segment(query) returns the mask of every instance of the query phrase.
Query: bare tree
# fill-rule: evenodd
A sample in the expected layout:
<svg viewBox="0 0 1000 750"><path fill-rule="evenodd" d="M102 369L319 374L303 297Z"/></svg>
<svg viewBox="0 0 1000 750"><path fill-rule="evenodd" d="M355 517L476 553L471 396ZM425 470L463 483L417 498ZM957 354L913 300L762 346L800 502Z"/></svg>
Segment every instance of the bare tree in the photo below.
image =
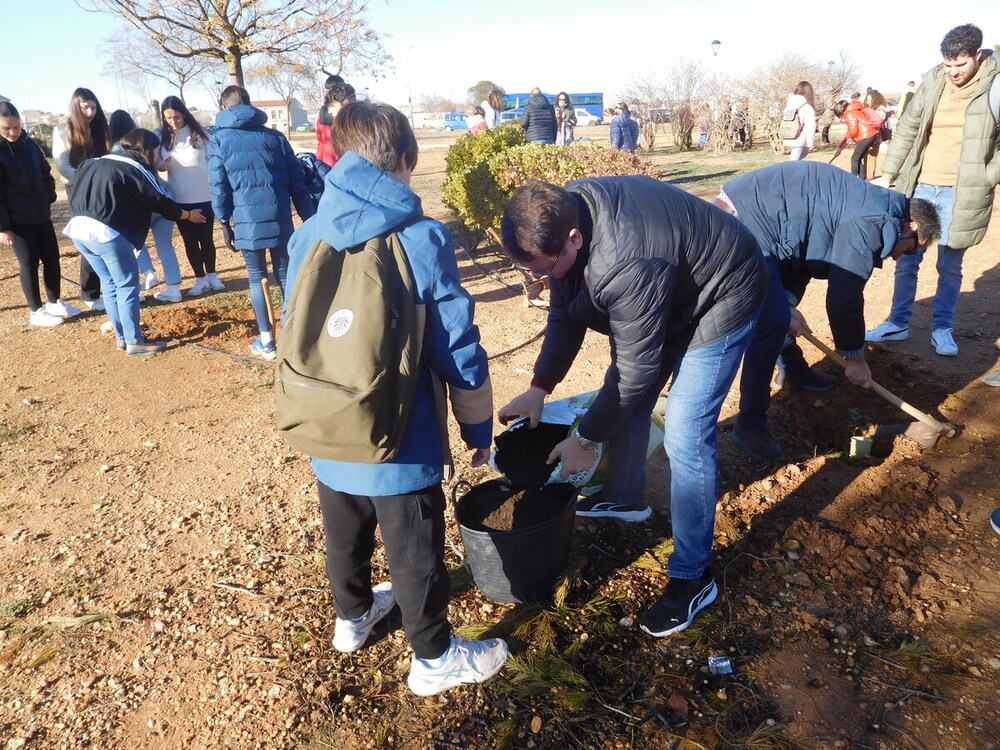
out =
<svg viewBox="0 0 1000 750"><path fill-rule="evenodd" d="M694 114L710 94L712 82L701 65L677 57L663 75L636 76L622 91L622 98L641 103L640 109L665 108L670 111L670 125L675 146L682 150L692 148L691 132L694 124Z"/></svg>
<svg viewBox="0 0 1000 750"><path fill-rule="evenodd" d="M284 62L269 56L261 60L249 70L248 77L263 84L270 90L278 95L279 99L288 100L297 97L301 100L320 88L316 81L316 66L305 63L296 63Z"/></svg>
<svg viewBox="0 0 1000 750"><path fill-rule="evenodd" d="M176 89L181 99L185 101L185 88L191 84L217 80L225 75L225 70L220 61L206 57L181 58L168 54L151 39L138 33L131 27L125 26L106 39L102 52L106 60L101 73L106 77L117 77L146 100L150 99L153 86L157 81Z"/></svg>
<svg viewBox="0 0 1000 750"><path fill-rule="evenodd" d="M379 35L368 24L366 17L367 6L364 0L173 0L76 0L84 9L110 13L121 18L146 34L169 54L181 58L209 57L224 61L233 84L244 85L243 59L260 53L278 56L289 54L302 58L324 59L329 69L335 72L347 69L377 73L392 60L385 52Z"/></svg>
<svg viewBox="0 0 1000 750"><path fill-rule="evenodd" d="M463 111L464 104L447 98L437 93L422 94L419 104L420 108L425 112L432 113L445 113L459 111Z"/></svg>

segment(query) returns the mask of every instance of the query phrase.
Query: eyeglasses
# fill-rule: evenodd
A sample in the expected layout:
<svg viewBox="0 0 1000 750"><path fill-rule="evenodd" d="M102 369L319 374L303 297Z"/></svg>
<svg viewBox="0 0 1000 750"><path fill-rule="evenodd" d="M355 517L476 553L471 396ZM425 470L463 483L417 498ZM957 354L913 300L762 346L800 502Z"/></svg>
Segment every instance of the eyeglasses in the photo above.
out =
<svg viewBox="0 0 1000 750"><path fill-rule="evenodd" d="M562 248L548 268L544 271L539 271L526 266L520 263L514 262L513 265L518 270L540 276L550 276L555 266L561 257L562 253Z"/></svg>

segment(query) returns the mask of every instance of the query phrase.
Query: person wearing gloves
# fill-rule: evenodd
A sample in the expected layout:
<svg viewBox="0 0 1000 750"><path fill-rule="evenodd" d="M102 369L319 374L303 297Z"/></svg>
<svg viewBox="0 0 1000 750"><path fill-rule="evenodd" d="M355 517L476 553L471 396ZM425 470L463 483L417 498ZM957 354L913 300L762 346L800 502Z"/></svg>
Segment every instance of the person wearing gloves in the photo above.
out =
<svg viewBox="0 0 1000 750"><path fill-rule="evenodd" d="M715 204L736 214L754 236L766 258L771 279L761 315L747 349L741 379L740 409L731 439L749 455L765 462L782 462L784 454L768 430L767 412L770 404L770 384L776 361L780 369L779 378L794 388L816 391L835 387L837 378L812 371L792 337L811 330L796 306L811 279L827 279L826 307L836 346L848 361L846 376L853 384L868 388L872 377L864 355L864 288L873 270L889 258L895 260L934 241L940 230L937 212L929 201L914 199L857 179L841 169L823 162L786 162L760 169L726 182Z"/></svg>
<svg viewBox="0 0 1000 750"><path fill-rule="evenodd" d="M123 155L111 154L84 162L75 175L70 197L72 217L63 234L73 239L99 276L105 300L105 309L115 332L116 348L134 356L156 353L166 348L166 342L147 340L140 330L139 307L139 269L134 249L142 244L149 231L152 213L157 213L172 221L184 220L199 224L206 221L200 211L183 209L162 192L153 173L159 158L159 140L152 132L137 127L120 140Z"/></svg>
<svg viewBox="0 0 1000 750"><path fill-rule="evenodd" d="M551 463L562 460L564 478L592 467L597 442L609 442L609 476L601 492L577 502L577 515L639 522L652 514L643 496L650 415L667 381L672 380L666 407L664 443L671 469L670 505L675 549L668 560L670 581L661 599L642 616L641 628L658 638L687 628L697 613L716 598L718 591L710 566L718 488L717 423L724 398L731 387L767 288L766 263L752 234L737 219L687 192L645 176L582 178L562 187L535 180L515 189L502 218L502 243L511 260L533 272L549 275L551 294L547 325L530 388L497 412L502 422L525 416L537 426L546 397L567 374L589 328L609 336L612 360L603 385L573 435L557 445L549 457Z"/></svg>
<svg viewBox="0 0 1000 750"><path fill-rule="evenodd" d="M321 241L342 252L396 232L412 275L414 300L426 313L423 326L423 355L413 403L398 453L386 463L368 464L313 458L311 464L317 480L327 546L327 572L336 610L334 649L351 653L363 648L374 626L398 604L405 632L413 650L407 686L419 696L435 695L458 685L485 681L500 671L509 651L503 639L468 641L452 634L447 618L450 584L444 557L446 500L440 484L450 463L446 424L446 404L437 397L435 382L446 386L463 441L473 450L472 466L486 463L492 439L492 392L486 356L473 321L474 302L460 282L452 238L442 223L423 217L420 199L408 186L418 155L417 143L405 115L388 105L357 102L345 104L330 128L339 159L325 178L325 188L316 215L302 224L290 241L288 279L292 290L314 247ZM372 586L371 560L379 527L392 581ZM306 307L296 297L296 315Z"/></svg>
<svg viewBox="0 0 1000 750"><path fill-rule="evenodd" d="M789 161L803 160L813 148L816 129L816 119L813 89L809 81L800 81L788 98L786 104L785 111L793 109L797 111L801 125L800 133L795 138L783 140L784 145L790 149Z"/></svg>
<svg viewBox="0 0 1000 750"><path fill-rule="evenodd" d="M251 105L249 92L236 85L225 88L220 96L220 110L216 118L217 130L209 141L208 159L213 211L220 220L227 245L242 254L248 272L250 297L260 336L250 345L251 353L268 360L276 359L275 337L268 315L268 307L261 281L267 277L267 252L270 251L272 270L284 295L288 264L287 243L293 232L291 200L302 220L309 218L315 211L301 165L283 134L265 126L267 115Z"/></svg>

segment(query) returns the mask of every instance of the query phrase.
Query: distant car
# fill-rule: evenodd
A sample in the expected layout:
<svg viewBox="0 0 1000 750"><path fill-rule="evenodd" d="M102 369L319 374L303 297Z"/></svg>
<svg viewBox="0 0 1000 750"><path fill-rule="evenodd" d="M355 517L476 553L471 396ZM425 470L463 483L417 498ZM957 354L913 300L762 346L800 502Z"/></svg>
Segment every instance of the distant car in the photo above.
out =
<svg viewBox="0 0 1000 750"><path fill-rule="evenodd" d="M647 111L648 119L655 123L669 123L671 119L671 114L669 109L663 108L652 108Z"/></svg>
<svg viewBox="0 0 1000 750"><path fill-rule="evenodd" d="M603 120L599 117L592 114L586 110L579 108L575 110L577 119L577 126L589 126L602 124Z"/></svg>
<svg viewBox="0 0 1000 750"><path fill-rule="evenodd" d="M446 114L444 118L443 129L449 131L464 129L468 130L467 115L463 113L454 112Z"/></svg>
<svg viewBox="0 0 1000 750"><path fill-rule="evenodd" d="M301 125L294 128L295 132L310 132L314 131L314 127L310 125Z"/></svg>
<svg viewBox="0 0 1000 750"><path fill-rule="evenodd" d="M521 118L524 112L524 107L504 111L500 115L500 123L515 121Z"/></svg>

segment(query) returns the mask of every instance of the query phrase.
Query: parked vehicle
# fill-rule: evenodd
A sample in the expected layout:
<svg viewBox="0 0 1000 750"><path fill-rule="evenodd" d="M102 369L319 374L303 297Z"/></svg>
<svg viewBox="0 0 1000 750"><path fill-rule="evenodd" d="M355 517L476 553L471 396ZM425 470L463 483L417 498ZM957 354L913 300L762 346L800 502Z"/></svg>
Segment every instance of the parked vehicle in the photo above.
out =
<svg viewBox="0 0 1000 750"><path fill-rule="evenodd" d="M443 129L447 131L459 130L464 129L468 129L468 125L466 121L467 116L465 113L453 112L445 115L444 120Z"/></svg>
<svg viewBox="0 0 1000 750"><path fill-rule="evenodd" d="M576 108L577 126L586 126L599 125L603 122L602 118L596 116L584 109Z"/></svg>

